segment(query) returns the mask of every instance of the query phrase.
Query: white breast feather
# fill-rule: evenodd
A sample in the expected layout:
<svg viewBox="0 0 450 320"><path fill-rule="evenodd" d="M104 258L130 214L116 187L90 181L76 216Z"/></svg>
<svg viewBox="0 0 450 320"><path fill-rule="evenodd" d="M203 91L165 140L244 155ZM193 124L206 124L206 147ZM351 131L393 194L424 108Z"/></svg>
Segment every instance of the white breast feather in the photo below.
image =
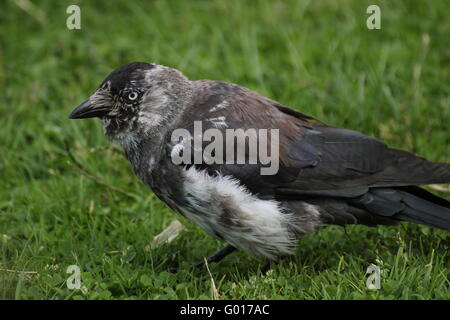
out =
<svg viewBox="0 0 450 320"><path fill-rule="evenodd" d="M186 197L195 212L191 212L185 209L181 209L187 218L191 220L212 235L219 235L232 245L256 256L262 256L273 260L280 256L292 254L297 242L297 235L311 231L303 229L301 223L295 215L284 211L277 201L267 200L262 200L253 195L234 178L227 176L211 176L192 167L185 171L186 180L183 185ZM319 215L313 205L305 206L305 210L311 210L311 214ZM228 218L228 223L224 222Z"/></svg>

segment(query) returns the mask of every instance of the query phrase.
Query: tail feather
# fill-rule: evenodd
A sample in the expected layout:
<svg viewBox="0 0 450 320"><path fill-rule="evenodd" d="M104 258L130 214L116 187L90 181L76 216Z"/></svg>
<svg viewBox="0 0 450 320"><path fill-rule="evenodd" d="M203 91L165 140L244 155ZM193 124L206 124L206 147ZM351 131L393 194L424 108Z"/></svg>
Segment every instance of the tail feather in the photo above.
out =
<svg viewBox="0 0 450 320"><path fill-rule="evenodd" d="M425 190L415 186L407 186L409 187L387 188L373 188L368 192L361 196L347 201L352 205L368 211L373 215L376 222L384 224L384 220L402 221L407 221L429 226L445 230L450 231L450 202L434 195ZM385 219L380 221L381 217Z"/></svg>
<svg viewBox="0 0 450 320"><path fill-rule="evenodd" d="M395 218L420 224L445 230L450 231L450 203L443 199L439 198L439 203L435 203L407 192L401 191L406 208L393 217ZM447 202L446 206L442 205Z"/></svg>

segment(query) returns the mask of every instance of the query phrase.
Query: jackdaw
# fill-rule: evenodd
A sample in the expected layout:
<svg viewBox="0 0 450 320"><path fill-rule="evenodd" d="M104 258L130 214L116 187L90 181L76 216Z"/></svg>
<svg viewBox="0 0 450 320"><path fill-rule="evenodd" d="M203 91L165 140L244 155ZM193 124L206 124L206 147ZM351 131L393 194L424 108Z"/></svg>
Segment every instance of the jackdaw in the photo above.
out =
<svg viewBox="0 0 450 320"><path fill-rule="evenodd" d="M136 174L158 197L172 209L192 221L211 235L226 242L228 246L209 257L208 262L218 262L237 247L254 256L274 261L293 253L300 236L312 232L325 225L361 224L366 226L395 225L403 220L450 231L450 202L419 187L420 185L450 183L450 164L430 162L409 152L389 147L379 140L361 133L328 125L246 88L226 82L206 80L191 81L176 69L150 63L134 62L120 67L109 74L96 91L70 114L71 119L98 117L103 122L105 134L122 147ZM204 154L194 159L208 143L208 138L196 143L195 123L202 125L200 135L212 128L226 136L229 129L253 132L243 138L248 141L264 130L277 130L277 141L272 137L273 152L278 152L276 173L262 175L262 170L270 165L259 160L238 163L230 160L239 153L236 147L227 148L236 136L223 140L223 148L217 146L209 155L214 161ZM244 146L240 153L244 160L250 160L250 146ZM191 137L174 135L174 130L180 130ZM181 163L179 157L187 155Z"/></svg>

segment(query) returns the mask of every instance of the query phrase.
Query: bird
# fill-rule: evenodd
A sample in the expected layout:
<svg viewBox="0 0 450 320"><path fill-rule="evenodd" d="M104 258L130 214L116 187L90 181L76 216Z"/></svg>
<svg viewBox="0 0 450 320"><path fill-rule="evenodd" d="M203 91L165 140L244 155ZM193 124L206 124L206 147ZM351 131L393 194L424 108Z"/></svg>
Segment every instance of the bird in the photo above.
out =
<svg viewBox="0 0 450 320"><path fill-rule="evenodd" d="M131 62L113 70L87 100L83 102L70 113L70 119L99 118L108 138L122 147L136 175L166 205L192 222L212 236L226 243L224 247L206 258L207 263L219 262L237 248L268 263L262 268L266 270L283 258L294 254L302 236L318 231L328 225L340 225L358 224L371 227L409 222L450 231L450 202L422 188L423 185L450 183L450 162L431 162L408 151L392 148L379 140L359 132L330 125L251 90L233 83L211 80L190 80L177 69L153 63ZM224 158L232 153L230 159L237 155L237 147L227 149L234 136L210 153L214 161L198 152L207 144L208 138L196 143L199 124L201 128L200 136L209 130L226 135L229 130L258 133L270 130L277 133L273 139L277 165L275 172L263 175L263 169L269 166L260 159L250 162L249 146L240 151L244 161L240 163ZM177 130L187 136L173 135ZM202 268L205 262L199 262L196 267ZM262 141L263 134L255 137ZM249 134L248 139L256 136Z"/></svg>

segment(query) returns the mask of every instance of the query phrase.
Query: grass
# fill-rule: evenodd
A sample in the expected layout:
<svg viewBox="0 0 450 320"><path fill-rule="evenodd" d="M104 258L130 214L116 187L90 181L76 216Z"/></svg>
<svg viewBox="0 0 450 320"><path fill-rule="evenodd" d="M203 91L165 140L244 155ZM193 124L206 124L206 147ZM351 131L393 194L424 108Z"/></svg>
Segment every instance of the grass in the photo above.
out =
<svg viewBox="0 0 450 320"><path fill-rule="evenodd" d="M0 235L0 299L212 299L212 278L222 299L449 299L449 238L446 232L409 224L398 227L328 227L301 240L297 255L284 261L264 277L257 272L262 264L241 252L235 253L219 264L209 266L210 273L193 271L192 265L222 246L192 224L172 212L138 181L119 149L108 142L98 121L68 121L67 114L91 93L111 70L129 61L150 61L178 68L192 79L218 79L238 83L334 125L355 129L382 139L392 146L409 150L435 161L449 161L450 147L450 53L448 46L450 23L446 1L284 1L82 1L78 0L34 1L38 9L25 11L12 0L3 2L0 12ZM175 218L179 218L188 230L170 244L148 251L144 247ZM71 3L81 6L82 30L67 30L66 9ZM372 263L381 267L381 290L367 290L365 269ZM372 3L381 7L382 30L368 30L366 9ZM68 265L79 265L83 290L69 290L66 285ZM68 145L75 159L93 178L80 171L68 155ZM178 266L178 273L168 272Z"/></svg>

